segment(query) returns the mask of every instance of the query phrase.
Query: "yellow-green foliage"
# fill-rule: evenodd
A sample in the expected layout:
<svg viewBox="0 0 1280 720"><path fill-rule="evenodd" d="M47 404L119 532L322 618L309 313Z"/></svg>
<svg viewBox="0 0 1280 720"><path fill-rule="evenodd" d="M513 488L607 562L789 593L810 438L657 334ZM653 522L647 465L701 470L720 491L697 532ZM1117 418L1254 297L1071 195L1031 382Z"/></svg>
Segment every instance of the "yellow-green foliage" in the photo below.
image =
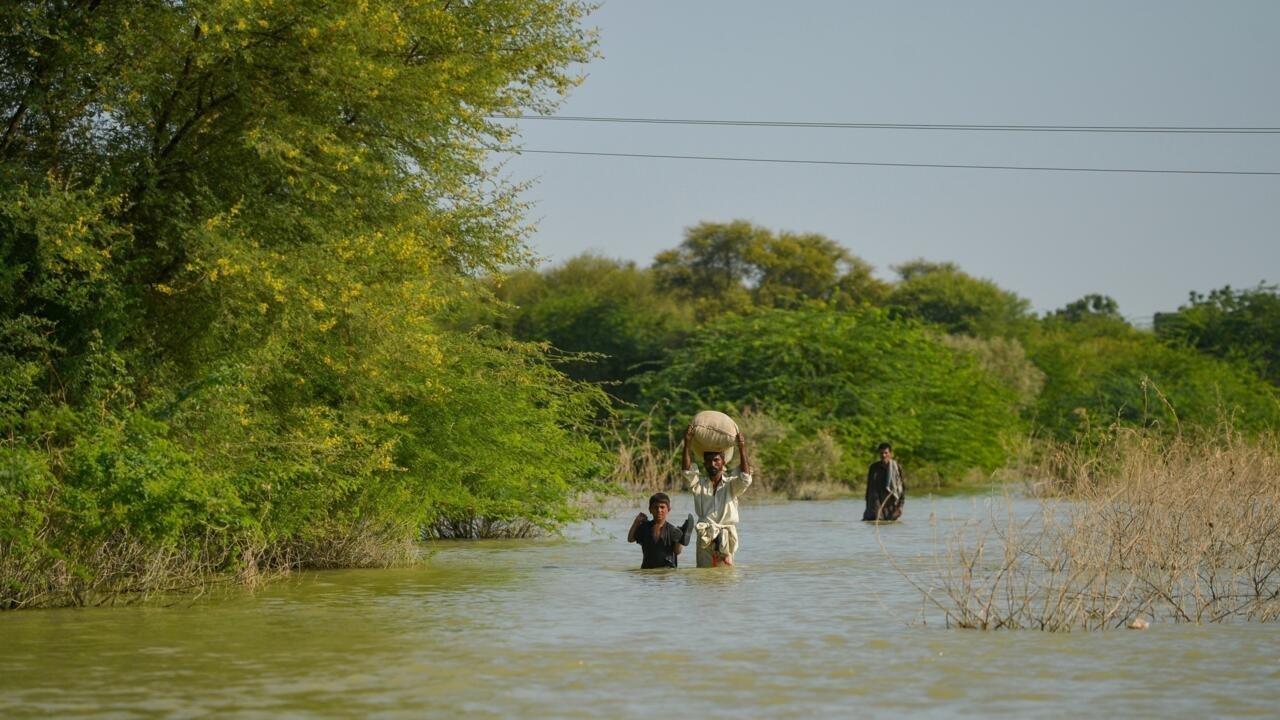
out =
<svg viewBox="0 0 1280 720"><path fill-rule="evenodd" d="M182 3L11 3L2 7L0 162L0 423L0 604L85 600L76 592L132 588L128 563L117 582L104 579L90 543L188 548L200 568L227 569L273 557L301 564L327 531L407 538L444 516L529 517L548 527L566 516L566 500L589 476L595 452L574 425L593 415L599 396L551 371L537 347L445 329L441 313L474 292L471 277L523 259L521 205L515 188L495 180L485 166L488 149L508 142L510 131L492 116L550 108L576 80L567 68L590 57L592 37L578 26L588 8L575 0L487 0L465 3L365 0L196 0Z"/></svg>
<svg viewBox="0 0 1280 720"><path fill-rule="evenodd" d="M976 278L962 271L953 263L937 263L919 259L895 266L902 280L894 286L887 304L903 315L941 326L951 333L985 337L1015 335L1029 321L1027 301L987 280Z"/></svg>

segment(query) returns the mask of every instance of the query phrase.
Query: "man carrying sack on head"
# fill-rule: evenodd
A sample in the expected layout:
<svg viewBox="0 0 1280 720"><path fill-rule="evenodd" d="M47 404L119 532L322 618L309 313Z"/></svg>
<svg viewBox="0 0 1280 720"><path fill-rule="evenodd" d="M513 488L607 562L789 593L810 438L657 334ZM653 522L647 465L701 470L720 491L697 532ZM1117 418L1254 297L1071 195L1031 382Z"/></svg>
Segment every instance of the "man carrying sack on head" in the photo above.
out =
<svg viewBox="0 0 1280 720"><path fill-rule="evenodd" d="M694 496L694 508L698 521L695 527L697 538L697 568L731 566L738 546L738 499L752 483L744 438L730 419L722 414L710 411L697 414L685 432L682 465L689 491ZM725 475L724 468L735 447L740 458L740 472L736 475ZM701 450L707 475L704 479L693 464L691 454L695 445ZM717 430L728 445L722 449L706 449L708 432L714 436ZM719 416L711 418L720 426L711 428L699 420L706 420L708 416Z"/></svg>

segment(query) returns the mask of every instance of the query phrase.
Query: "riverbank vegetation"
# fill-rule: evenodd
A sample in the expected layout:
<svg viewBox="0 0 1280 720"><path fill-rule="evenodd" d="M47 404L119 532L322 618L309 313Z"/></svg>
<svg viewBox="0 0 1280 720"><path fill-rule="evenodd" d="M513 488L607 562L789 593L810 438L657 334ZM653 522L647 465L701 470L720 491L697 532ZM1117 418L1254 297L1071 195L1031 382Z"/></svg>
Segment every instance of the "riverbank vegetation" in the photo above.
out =
<svg viewBox="0 0 1280 720"><path fill-rule="evenodd" d="M947 626L988 630L1029 628L1050 631L1116 628L1166 622L1275 621L1280 617L1280 441L1275 434L1248 437L1223 426L1169 437L1143 429L1118 428L1085 442L1050 444L1042 464L1039 511L1024 517L1010 511L942 532L936 544L941 550L924 571L902 570L924 594L926 609L938 612Z"/></svg>
<svg viewBox="0 0 1280 720"><path fill-rule="evenodd" d="M671 485L681 424L697 409L720 409L737 417L753 443L761 489L797 498L820 496L831 486L856 491L875 442L893 441L916 489L960 483L1057 447L1088 448L1100 459L1112 434L1128 429L1163 441L1226 421L1242 439L1265 437L1280 421L1275 369L1276 287L1216 290L1156 319L1154 332L1132 327L1107 296L1089 296L1040 318L1023 298L945 261L909 260L887 280L843 244L820 234L769 230L741 220L697 224L648 266L588 254L548 268L531 267L521 192L493 169L492 152L512 147L513 130L495 117L553 110L595 48L576 0L488 0L476 3L199 0L181 3L11 3L0 9L0 273L0 607L108 602L235 577L247 582L288 568L375 565L399 561L423 538L519 535L556 528L573 517L584 492Z"/></svg>
<svg viewBox="0 0 1280 720"><path fill-rule="evenodd" d="M614 434L634 444L617 454L619 477L665 483L675 453L673 428L697 408L722 409L751 426L761 472L780 490L810 481L801 474L824 473L855 486L877 441L889 439L918 487L935 487L973 480L1037 452L1039 442L1068 442L1122 428L1144 428L1161 435L1227 421L1245 435L1276 429L1280 417L1277 387L1267 374L1269 344L1278 296L1273 285L1240 292L1226 288L1157 317L1156 331L1132 326L1109 296L1089 295L1045 316L1034 316L1025 300L950 263L914 260L895 267L896 281L879 280L870 265L824 235L775 232L739 220L691 227L678 247L658 254L649 269L588 254L541 272L529 269L493 286L508 307L485 320L523 340L547 342L576 358L559 366L573 378L595 383L608 393L623 431ZM604 353L606 363L581 364L591 353Z"/></svg>
<svg viewBox="0 0 1280 720"><path fill-rule="evenodd" d="M478 295L477 278L523 260L523 207L516 190L491 172L489 152L507 145L512 131L492 117L548 109L577 81L569 68L592 57L592 37L580 26L587 5L569 0L495 0L479 3L196 0L182 3L6 3L0 11L0 175L0 607L97 602L198 585L211 577L256 577L280 568L382 563L420 535L467 527L553 527L572 516L570 501L600 477L597 447L584 430L601 412L602 393L553 369L545 346L451 323Z"/></svg>

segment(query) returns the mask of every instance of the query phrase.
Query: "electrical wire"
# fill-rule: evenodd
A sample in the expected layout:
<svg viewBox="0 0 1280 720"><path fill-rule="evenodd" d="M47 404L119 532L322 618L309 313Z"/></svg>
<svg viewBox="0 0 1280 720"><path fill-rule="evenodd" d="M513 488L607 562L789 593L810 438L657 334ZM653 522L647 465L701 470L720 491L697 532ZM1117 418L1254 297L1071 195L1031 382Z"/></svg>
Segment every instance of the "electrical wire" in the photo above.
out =
<svg viewBox="0 0 1280 720"><path fill-rule="evenodd" d="M703 119L579 116L513 115L509 116L491 116L497 120L527 120L608 123L761 127L848 129L873 129L951 131L1053 132L1058 133L1162 133L1185 134L1280 134L1280 127L1183 126L1171 125L1160 126L1050 125L912 123L858 123Z"/></svg>
<svg viewBox="0 0 1280 720"><path fill-rule="evenodd" d="M519 149L508 151L518 154L542 154L551 155L689 160L812 165L919 168L969 169L984 170L1073 172L1088 173L1117 173L1246 176L1280 176L1280 171L1217 170L1083 167L998 165L988 164L959 164L822 160L667 154L604 152L534 149Z"/></svg>

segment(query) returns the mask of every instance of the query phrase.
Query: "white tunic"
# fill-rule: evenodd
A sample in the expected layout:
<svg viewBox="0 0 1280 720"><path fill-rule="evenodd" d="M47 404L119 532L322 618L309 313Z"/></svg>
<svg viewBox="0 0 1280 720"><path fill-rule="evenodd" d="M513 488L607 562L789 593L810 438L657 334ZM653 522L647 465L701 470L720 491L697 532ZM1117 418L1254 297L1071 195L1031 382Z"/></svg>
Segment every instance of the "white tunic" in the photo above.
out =
<svg viewBox="0 0 1280 720"><path fill-rule="evenodd" d="M737 524L739 519L738 499L752 483L752 477L748 472L737 475L724 475L718 486L714 487L709 479L702 477L696 467L684 472L689 492L693 495L695 513L699 521L696 526L698 537L698 567L710 566L711 545L718 536L721 540L720 553L731 558L738 548Z"/></svg>

